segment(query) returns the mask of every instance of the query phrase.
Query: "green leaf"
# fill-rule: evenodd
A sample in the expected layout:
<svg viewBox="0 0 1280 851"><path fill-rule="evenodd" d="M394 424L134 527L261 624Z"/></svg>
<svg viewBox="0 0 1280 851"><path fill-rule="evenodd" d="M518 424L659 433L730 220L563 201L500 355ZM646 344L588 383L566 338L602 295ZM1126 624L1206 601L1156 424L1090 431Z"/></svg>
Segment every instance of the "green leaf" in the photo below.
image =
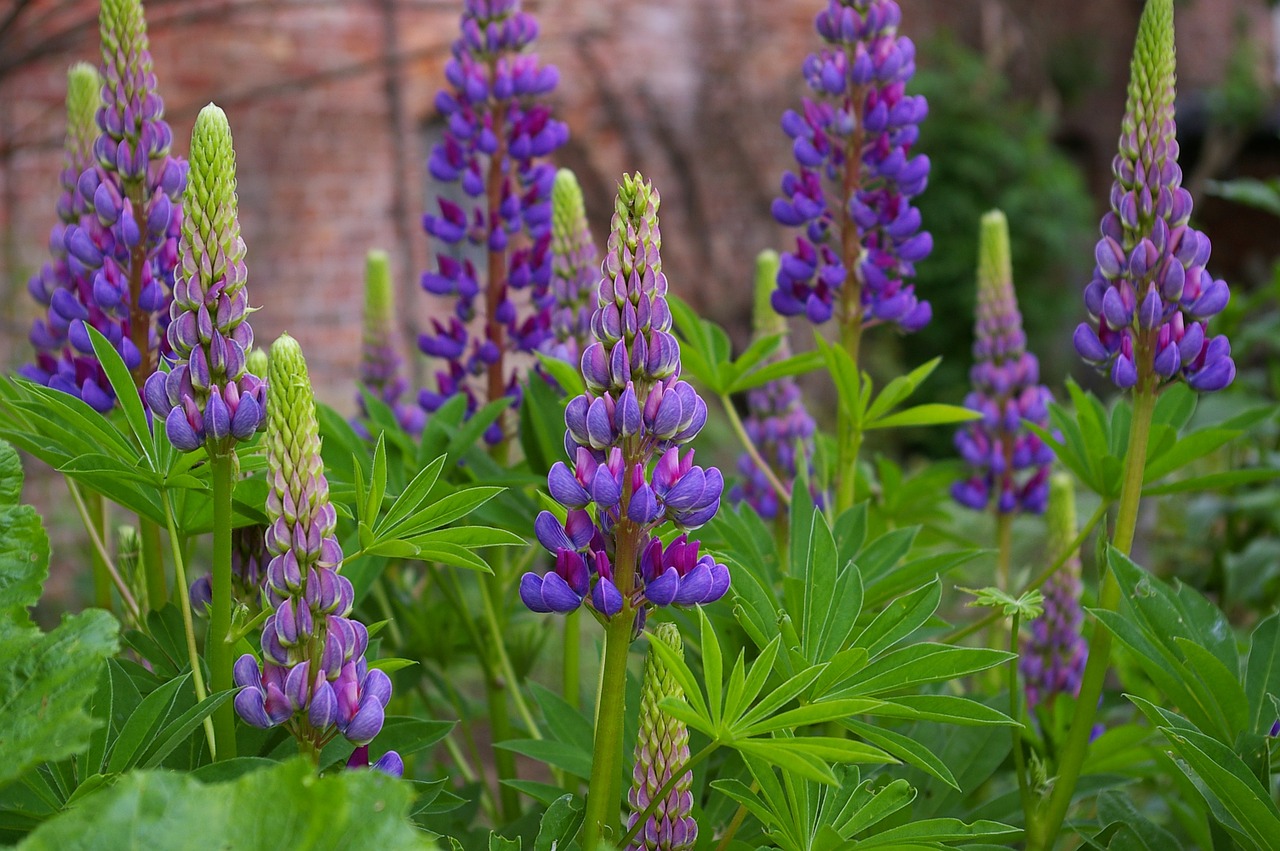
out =
<svg viewBox="0 0 1280 851"><path fill-rule="evenodd" d="M537 353L537 357L543 368L559 386L563 395L569 398L581 395L585 392L585 384L579 368L575 364L543 353Z"/></svg>
<svg viewBox="0 0 1280 851"><path fill-rule="evenodd" d="M189 673L169 681L144 698L126 723L112 749L107 768L110 773L119 773L134 767L144 754L146 746L154 742L157 733L167 721L174 708L180 693L189 683L191 677Z"/></svg>
<svg viewBox="0 0 1280 851"><path fill-rule="evenodd" d="M920 819L919 820L878 833L859 843L858 848L899 848L911 841L937 843L966 842L985 840L999 840L1011 842L1022 834L1021 830L998 822L981 820L968 824L953 818Z"/></svg>
<svg viewBox="0 0 1280 851"><path fill-rule="evenodd" d="M887 728L873 725L853 718L841 720L843 726L907 764L911 765L929 774L959 792L962 791L952 773L943 762L925 747L910 737ZM906 783L900 780L895 782Z"/></svg>
<svg viewBox="0 0 1280 851"><path fill-rule="evenodd" d="M548 807L541 820L538 833L534 843L534 851L565 851L578 833L584 819L584 809L583 802L571 793L558 798Z"/></svg>
<svg viewBox="0 0 1280 851"><path fill-rule="evenodd" d="M921 684L951 680L994 667L1013 657L1008 652L983 648L957 647L927 642L922 642L903 647L875 659L851 678L835 696L873 695L902 690Z"/></svg>
<svg viewBox="0 0 1280 851"><path fill-rule="evenodd" d="M1044 607L1044 596L1037 590L1031 590L1017 597L995 586L977 590L964 588L959 590L975 595L975 600L969 603L968 606L987 607L1000 610L1004 617L1012 617L1016 614L1023 622L1028 622L1040 616Z"/></svg>
<svg viewBox="0 0 1280 851"><path fill-rule="evenodd" d="M493 747L514 752L570 773L584 780L590 778L592 765L592 752L571 746L564 742L545 739L515 739L495 743Z"/></svg>
<svg viewBox="0 0 1280 851"><path fill-rule="evenodd" d="M748 371L738 376L732 383L729 389L729 393L738 393L753 389L783 378L799 376L816 370L822 367L824 363L823 355L816 351L808 351L783 359L770 362L756 369Z"/></svg>
<svg viewBox="0 0 1280 851"><path fill-rule="evenodd" d="M137 763L142 769L159 767L165 758L179 746L191 737L204 721L208 717L222 705L233 698L239 689L233 688L207 696L204 700L189 708L161 730L155 738L156 745L148 750L144 759Z"/></svg>
<svg viewBox="0 0 1280 851"><path fill-rule="evenodd" d="M113 787L99 792L38 828L21 847L30 851L108 851L144 847L163 848L169 851L199 851L210 848L272 848L284 844L299 851L359 848L400 849L433 849L435 845L406 821L414 790L410 784L373 771L352 771L319 778L303 759L251 772L225 783L205 784L189 775L144 770L126 775Z"/></svg>
<svg viewBox="0 0 1280 851"><path fill-rule="evenodd" d="M1269 697L1274 696L1280 697L1280 613L1275 613L1260 622L1252 634L1244 685L1248 705L1250 722L1248 729L1255 733L1269 732L1275 716Z"/></svg>
<svg viewBox="0 0 1280 851"><path fill-rule="evenodd" d="M942 357L937 357L916 368L906 375L895 377L884 388L867 411L867 422L873 422L883 417L912 395L915 391L935 370L941 362Z"/></svg>
<svg viewBox="0 0 1280 851"><path fill-rule="evenodd" d="M1280 813L1271 797L1236 754L1229 747L1197 731L1162 726L1161 731L1170 741L1178 754L1200 778L1219 804L1236 819L1240 828L1262 847L1269 847L1276 836L1280 836Z"/></svg>
<svg viewBox="0 0 1280 851"><path fill-rule="evenodd" d="M23 471L20 458L16 450L8 443L0 440L0 508L19 505L23 484Z"/></svg>

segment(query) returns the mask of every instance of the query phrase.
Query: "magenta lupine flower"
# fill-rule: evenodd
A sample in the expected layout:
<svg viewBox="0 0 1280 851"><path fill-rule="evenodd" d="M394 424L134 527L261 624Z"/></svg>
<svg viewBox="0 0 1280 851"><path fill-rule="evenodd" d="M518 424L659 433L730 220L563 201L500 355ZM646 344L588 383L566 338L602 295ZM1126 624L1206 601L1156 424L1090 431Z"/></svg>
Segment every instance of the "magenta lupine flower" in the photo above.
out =
<svg viewBox="0 0 1280 851"><path fill-rule="evenodd" d="M1081 633L1083 618L1080 600L1080 562L1077 550L1073 551L1044 587L1044 613L1030 623L1030 635L1023 635L1020 667L1029 706L1050 705L1058 694L1077 696L1089 648ZM1048 553L1055 561L1077 536L1074 488L1069 474L1059 473L1051 478L1048 519L1050 538Z"/></svg>
<svg viewBox="0 0 1280 851"><path fill-rule="evenodd" d="M338 572L344 556L336 536L337 513L331 502L320 452L320 440L311 385L299 344L287 335L271 346L267 434L265 438L269 491L266 508L270 522L264 539L270 558L266 571L267 599L273 610L263 624L261 664L252 654L243 655L234 665L234 682L242 688L234 700L235 709L248 724L264 728L284 724L295 737L317 750L340 733L356 745L367 745L381 729L392 683L384 672L369 668L364 656L369 641L366 626L349 617L355 595L350 581Z"/></svg>
<svg viewBox="0 0 1280 851"><path fill-rule="evenodd" d="M1047 427L1051 392L1039 382L1038 358L1026 351L1026 339L1013 285L1007 222L1003 213L995 210L984 215L981 223L977 318L973 351L975 363L969 374L974 389L966 397L965 406L983 415L956 432L955 444L960 456L972 467L972 475L954 484L951 492L958 503L979 511L989 508L994 497L995 510L1004 514L1020 511L1043 513L1048 495L1048 478L1055 453L1025 423Z"/></svg>
<svg viewBox="0 0 1280 851"><path fill-rule="evenodd" d="M102 0L100 18L104 66L103 103L97 114L99 133L93 149L96 162L79 176L76 188L89 213L65 229L64 247L90 278L93 307L87 299L67 331L77 353L93 354L84 323L89 321L111 341L139 382L154 371L158 356L169 352L164 333L177 261L187 167L182 159L169 155L173 134L163 118L163 102L158 94L140 0Z"/></svg>
<svg viewBox="0 0 1280 851"><path fill-rule="evenodd" d="M548 354L577 365L582 350L590 341L590 319L594 305L592 297L598 277L597 249L590 232L581 189L573 172L567 169L560 169L556 175L552 195L552 252L550 334L542 349Z"/></svg>
<svg viewBox="0 0 1280 851"><path fill-rule="evenodd" d="M245 358L253 343L246 286L245 245L241 238L237 212L235 158L229 125L224 112L212 103L201 109L193 128L189 180L184 197L186 216L182 224L181 268L174 286L167 337L176 360L171 372L154 372L145 384L145 398L154 415L165 417L165 431L175 448L188 452L205 444L211 453L227 451L237 441L247 440L264 425L265 389L261 379L248 371Z"/></svg>
<svg viewBox="0 0 1280 851"><path fill-rule="evenodd" d="M91 207L78 190L78 179L94 162L93 145L97 131L95 117L100 105L101 81L96 69L86 63L77 63L68 71L67 124L64 165L60 177L62 192L57 203L58 222L51 231L49 242L51 261L27 282L30 295L46 309L45 316L35 321L28 337L36 353L34 361L20 368L21 376L80 398L96 410L105 412L114 405L114 396L105 375L90 346L87 354L70 343L71 326L85 321L118 343L123 337L119 323L104 314L93 297L93 273L64 247L67 229L78 226L84 216L92 216ZM88 347L88 336L80 326L76 336Z"/></svg>
<svg viewBox="0 0 1280 851"><path fill-rule="evenodd" d="M384 251L368 251L366 263L364 324L359 383L356 399L360 414L351 424L363 436L368 437L365 392L387 404L393 411L402 429L411 434L421 433L426 415L418 405L405 402L401 399L409 384L401 372L402 361L395 344L397 337L394 325L394 298L388 258Z"/></svg>
<svg viewBox="0 0 1280 851"><path fill-rule="evenodd" d="M1126 110L1116 157L1110 211L1103 216L1093 276L1083 296L1091 321L1078 326L1073 339L1080 356L1104 373L1121 389L1152 386L1183 378L1195 391L1218 391L1231 383L1236 373L1226 336L1208 337L1206 322L1229 303L1229 286L1206 271L1211 248L1208 236L1189 226L1193 203L1190 193L1183 188L1175 121L1175 57L1172 9L1162 6L1152 11L1150 26L1144 22L1134 54Z"/></svg>
<svg viewBox="0 0 1280 851"><path fill-rule="evenodd" d="M822 495L812 483L812 459L816 426L804 405L800 388L793 378L787 376L747 392L747 412L742 421L748 437L777 479L789 490L796 479L800 462L808 469L812 493L817 504L822 505ZM730 489L729 498L735 505L745 501L764 519L772 521L779 513L779 498L765 474L745 451L739 457L737 465L741 480ZM757 257L754 317L756 335L762 337L786 332L786 323L771 306L770 301L779 266L777 252L764 251ZM779 360L790 356L790 347L785 338L772 358Z"/></svg>
<svg viewBox="0 0 1280 851"><path fill-rule="evenodd" d="M638 819L669 780L676 769L690 761L689 734L685 723L667 714L659 705L666 698L683 699L684 692L669 669L651 648L644 671L632 786L627 799L632 811L628 817L627 828L632 829ZM694 846L699 827L693 817L692 771L685 770L637 834L627 851L683 851ZM657 625L650 637L650 642L662 642L682 656L683 649L678 628L672 622Z"/></svg>
<svg viewBox="0 0 1280 851"><path fill-rule="evenodd" d="M536 536L557 561L547 574L525 573L519 586L522 599L533 611L565 613L576 609L585 599L600 616L610 617L627 608L643 615L647 605L696 605L720 599L729 586L729 571L681 534L664 547L656 532L668 521L684 532L705 524L717 511L724 484L720 471L695 465L693 450L680 451L704 426L708 409L691 385L679 379L681 350L670 330L673 321L666 298L667 281L661 267L657 191L639 175L623 177L591 325L595 340L583 352L581 366L588 392L568 402L565 446L573 464L555 463L548 476L549 492L569 512L564 524L546 510L535 521Z"/></svg>
<svg viewBox="0 0 1280 851"><path fill-rule="evenodd" d="M792 141L798 171L784 174L781 196L773 201L773 215L781 224L802 229L794 250L783 255L772 305L784 316L804 314L817 325L835 316L843 325L893 323L905 332L920 330L932 318L929 303L917 299L911 279L917 263L932 250L932 237L921 229L921 215L909 201L924 190L931 165L925 155L910 155L928 108L924 98L904 93L915 69L913 42L897 32L902 13L894 0L828 0L828 6L816 16L815 27L827 46L807 58L802 70L814 97L804 99L801 111L787 110L781 125Z"/></svg>
<svg viewBox="0 0 1280 851"><path fill-rule="evenodd" d="M418 401L429 414L458 392L467 396L469 411L507 395L519 404L518 374L503 360L508 353L537 351L549 334L549 289L551 274L551 195L555 172L543 159L568 140L567 125L552 118L550 108L542 101L559 82L555 67L542 65L531 49L539 34L535 18L520 9L519 0L466 0L459 38L444 69L449 86L437 95L436 106L445 121L444 139L432 151L427 167L436 181L459 184L468 201L460 204L441 196L438 213L424 216L424 229L439 242L436 271L423 274L422 285L428 292L457 300L453 317L431 321L431 329L419 338L422 352L445 362L433 390L422 390ZM505 436L502 417L484 433L489 444L499 443ZM487 256L486 268L478 271L467 255L478 250Z"/></svg>

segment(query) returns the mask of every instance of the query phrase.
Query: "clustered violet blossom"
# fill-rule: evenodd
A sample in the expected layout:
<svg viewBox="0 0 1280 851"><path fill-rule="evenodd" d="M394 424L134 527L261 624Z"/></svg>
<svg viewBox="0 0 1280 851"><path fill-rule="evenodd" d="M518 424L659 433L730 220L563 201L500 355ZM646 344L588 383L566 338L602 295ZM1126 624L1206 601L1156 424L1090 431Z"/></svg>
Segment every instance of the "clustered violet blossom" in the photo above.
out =
<svg viewBox="0 0 1280 851"><path fill-rule="evenodd" d="M663 711L659 705L665 698L684 699L684 691L658 653L651 648L644 669L632 786L628 794L628 803L632 809L627 824L628 832L670 779L677 768L686 765L690 758L688 730L686 724ZM694 847L699 827L693 817L692 770L685 770L636 835L628 851L681 851ZM661 642L682 657L683 649L678 627L670 622L657 625L650 637L651 643Z"/></svg>
<svg viewBox="0 0 1280 851"><path fill-rule="evenodd" d="M264 424L265 389L260 378L247 371L246 356L253 343L246 286L245 245L240 235L235 188L235 156L226 113L211 103L199 112L192 134L190 175L184 198L186 217L182 223L181 270L174 286L167 337L177 360L170 373L154 372L145 384L146 401L157 418L164 415L166 434L177 450L189 451L206 444L210 452L224 452L256 433Z"/></svg>
<svg viewBox="0 0 1280 851"><path fill-rule="evenodd" d="M401 372L402 361L394 342L397 338L394 326L394 296L388 258L385 252L375 250L368 253L366 263L364 324L359 383L356 399L360 415L353 423L353 427L364 436L369 436L366 393L390 407L400 427L410 434L420 434L425 422L424 412L416 405L401 400L409 382Z"/></svg>
<svg viewBox="0 0 1280 851"><path fill-rule="evenodd" d="M79 397L98 411L110 410L115 400L105 375L91 348L81 352L69 339L71 328L79 322L77 335L83 345L88 346L88 336L81 325L87 321L106 335L114 321L104 315L93 297L93 273L65 249L66 230L79 224L83 216L92 215L89 204L76 187L81 174L94 163L93 144L96 132L95 116L100 106L101 81L96 69L86 63L77 63L68 71L67 126L64 166L61 173L62 192L57 203L59 222L52 229L48 245L53 259L28 281L28 291L46 310L45 317L35 321L28 337L36 353L34 362L23 366L19 373L27 379Z"/></svg>
<svg viewBox="0 0 1280 851"><path fill-rule="evenodd" d="M550 334L542 349L549 355L576 365L582 350L590 341L590 320L593 308L592 297L598 277L597 249L590 232L581 188L573 172L567 169L560 169L556 174L552 195L552 265L550 291Z"/></svg>
<svg viewBox="0 0 1280 851"><path fill-rule="evenodd" d="M455 314L446 321L434 320L418 342L423 353L446 362L437 374L435 390L423 389L418 400L429 414L459 392L468 399L468 412L506 396L519 403L518 377L503 360L508 353L537 351L549 336L549 292L551 264L553 166L541 161L568 140L567 125L552 118L550 108L540 101L556 87L559 74L553 66L543 66L530 50L539 33L535 19L520 9L518 0L466 0L459 37L444 68L449 87L437 94L436 107L445 121L444 139L433 149L427 166L434 180L459 184L467 199L462 205L444 197L438 199L439 213L424 216L424 229L441 244L436 256L437 270L423 275L422 286L431 293L456 299ZM488 443L497 444L506 437L501 417L484 433ZM483 281L469 256L479 250L488 256ZM513 295L527 289L528 308L519 309ZM473 383L483 383L482 393Z"/></svg>
<svg viewBox="0 0 1280 851"><path fill-rule="evenodd" d="M178 257L178 243L183 216L182 197L187 178L185 161L169 155L172 138L157 87L140 0L102 0L100 16L104 70L103 102L96 115L100 132L93 146L95 163L80 174L76 188L87 211L64 232L64 245L69 255L92 282L87 294L82 291L74 302L65 298L58 312L71 321L67 332L73 348L82 355L93 354L85 324L92 324L115 346L139 383L153 372L159 355L168 353L164 331ZM104 410L112 391L102 382L88 387L90 376L78 374L81 398Z"/></svg>
<svg viewBox="0 0 1280 851"><path fill-rule="evenodd" d="M343 557L336 533L337 512L331 502L320 451L320 438L311 386L300 345L287 335L278 339L271 348L267 433L265 439L268 483L266 548L271 557L266 569L266 596L272 611L263 624L261 664L249 653L234 663L234 682L242 688L233 701L238 714L250 725L267 728L283 724L300 741L317 751L339 733L358 746L368 745L381 729L392 683L384 672L369 668L364 656L369 641L366 626L349 617L355 595L350 581L338 573ZM399 761L388 756L382 766Z"/></svg>
<svg viewBox="0 0 1280 851"><path fill-rule="evenodd" d="M844 325L891 323L908 332L920 330L932 318L929 303L918 300L910 282L916 266L932 250L932 237L921 229L921 213L909 202L925 189L931 164L925 155L910 155L928 108L924 97L904 94L915 69L913 41L897 32L902 13L894 0L829 0L828 7L816 16L815 27L827 46L807 58L802 71L814 97L804 99L801 111L787 110L781 124L792 141L799 172L786 172L771 211L780 224L803 229L794 251L784 253L772 302L779 313L789 316L804 314L817 325L835 316Z"/></svg>
<svg viewBox="0 0 1280 851"><path fill-rule="evenodd" d="M805 408L800 388L793 378L788 376L749 390L747 394L747 413L742 422L748 437L777 480L790 490L798 474L798 464L802 463L808 472L812 490L812 459L816 424ZM746 502L765 520L775 519L779 512L779 496L766 475L749 453L739 455L737 467L742 480L730 490L729 499L736 504ZM755 333L759 337L786 333L786 323L771 306L770 301L779 264L777 252L765 251L758 256L756 274ZM791 355L785 336L772 357L777 361ZM822 495L814 490L815 501L821 505Z"/></svg>
<svg viewBox="0 0 1280 851"><path fill-rule="evenodd" d="M1048 425L1048 405L1053 399L1048 389L1039 383L1039 360L1026 350L1026 339L1013 285L1007 222L1002 212L992 211L983 216L981 228L977 318L973 351L976 362L969 373L973 388L965 400L965 406L983 415L957 431L954 442L961 457L974 469L971 476L954 484L952 494L959 503L975 510L985 510L994 498L997 512L1004 514L1020 511L1043 513L1048 495L1048 479L1054 456L1052 449L1025 425L1029 422L1043 428Z"/></svg>
<svg viewBox="0 0 1280 851"><path fill-rule="evenodd" d="M643 616L647 606L707 604L721 598L729 586L729 572L681 533L664 547L656 532L667 520L682 530L695 529L711 519L719 507L724 481L718 469L694 466L694 451L680 452L705 424L708 409L691 385L679 379L681 350L671 331L672 317L666 298L667 282L661 268L657 191L638 174L625 176L619 191L592 323L593 341L582 354L581 368L588 391L567 404L565 448L573 463L556 462L548 476L549 492L569 512L563 524L548 510L535 519L537 539L555 556L555 567L544 575L525 573L520 584L521 599L533 611L568 613L586 601L597 614L608 619L625 609Z"/></svg>
<svg viewBox="0 0 1280 851"><path fill-rule="evenodd" d="M1080 567L1079 553L1075 549L1044 586L1044 613L1030 623L1030 635L1023 634L1020 667L1029 706L1033 708L1041 704L1051 705L1056 695L1065 694L1074 697L1078 694L1089 648L1081 633L1082 621ZM1049 554L1055 559L1073 543L1077 534L1074 489L1069 474L1060 473L1053 475L1050 487L1048 518L1050 536Z"/></svg>
<svg viewBox="0 0 1280 851"><path fill-rule="evenodd" d="M1080 356L1106 374L1121 389L1149 390L1158 384L1184 378L1192 389L1205 392L1223 389L1235 378L1235 367L1226 336L1208 337L1205 323L1229 303L1228 285L1205 270L1211 249L1208 237L1188 225L1194 202L1182 182L1175 119L1175 59L1172 8L1163 4L1152 11L1152 26L1143 26L1135 52L1118 153L1114 159L1111 209L1102 219L1093 278L1085 289L1084 300L1092 320L1078 326L1073 339Z"/></svg>

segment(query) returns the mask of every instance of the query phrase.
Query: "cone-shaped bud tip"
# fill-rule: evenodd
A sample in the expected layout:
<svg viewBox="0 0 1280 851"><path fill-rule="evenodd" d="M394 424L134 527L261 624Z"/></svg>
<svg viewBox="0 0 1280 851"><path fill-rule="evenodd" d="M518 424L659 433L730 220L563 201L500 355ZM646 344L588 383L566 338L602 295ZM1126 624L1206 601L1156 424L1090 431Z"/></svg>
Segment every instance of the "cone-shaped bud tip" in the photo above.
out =
<svg viewBox="0 0 1280 851"><path fill-rule="evenodd" d="M309 420L311 429L315 429L314 404L312 389L303 352L298 342L287 334L282 334L272 345L270 351L268 376L268 430L289 444L301 444L303 436L295 431Z"/></svg>
<svg viewBox="0 0 1280 851"><path fill-rule="evenodd" d="M246 371L254 376L264 377L268 375L269 365L269 357L266 349L260 348L254 348L246 355Z"/></svg>
<svg viewBox="0 0 1280 851"><path fill-rule="evenodd" d="M1001 210L991 210L982 216L980 234L979 286L984 287L1012 280L1011 252L1007 219Z"/></svg>
<svg viewBox="0 0 1280 851"><path fill-rule="evenodd" d="M391 319L394 312L394 298L388 256L385 251L375 249L368 252L366 258L365 287L365 307L366 325L371 327Z"/></svg>
<svg viewBox="0 0 1280 851"><path fill-rule="evenodd" d="M96 113L101 104L101 78L96 68L85 62L77 62L68 69L67 94L68 137L83 145L90 145L96 132Z"/></svg>
<svg viewBox="0 0 1280 851"><path fill-rule="evenodd" d="M772 307L772 295L776 288L776 282L780 266L780 258L777 252L771 249L760 251L756 259L754 289L753 324L755 333L759 336L782 333L786 332L786 320Z"/></svg>

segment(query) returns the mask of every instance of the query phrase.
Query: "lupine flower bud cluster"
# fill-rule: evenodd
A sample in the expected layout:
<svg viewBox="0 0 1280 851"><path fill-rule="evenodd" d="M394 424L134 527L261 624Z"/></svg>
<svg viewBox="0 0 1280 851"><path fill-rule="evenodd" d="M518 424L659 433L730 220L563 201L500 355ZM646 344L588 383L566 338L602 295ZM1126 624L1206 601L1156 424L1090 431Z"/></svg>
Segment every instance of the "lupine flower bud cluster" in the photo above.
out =
<svg viewBox="0 0 1280 851"><path fill-rule="evenodd" d="M401 372L402 360L393 341L397 338L394 325L394 296L388 258L385 252L375 250L368 253L366 261L364 327L358 392L355 398L361 414L352 424L363 436L368 436L365 393L381 401L392 409L401 428L411 434L421 433L425 420L424 412L417 405L405 402L401 399L409 383Z"/></svg>
<svg viewBox="0 0 1280 851"><path fill-rule="evenodd" d="M792 377L785 377L750 390L747 395L747 411L743 424L748 437L777 479L790 490L797 476L799 464L803 464L812 477L812 458L816 425L804 406L799 386ZM746 502L764 519L771 520L779 514L779 498L765 474L747 452L739 456L737 467L741 479L730 491L730 500L736 504ZM780 263L777 252L765 251L758 256L756 269L755 334L760 337L787 332L785 321L769 304ZM790 355L790 348L785 338L772 358L783 359ZM814 490L815 500L821 505L821 494Z"/></svg>
<svg viewBox="0 0 1280 851"><path fill-rule="evenodd" d="M551 197L555 171L544 159L568 140L567 125L552 118L550 109L542 100L558 85L558 70L541 64L531 49L539 34L535 18L521 10L518 0L466 0L459 37L444 68L449 87L437 95L436 106L445 123L444 139L433 149L427 166L434 180L459 184L467 199L462 205L445 197L438 198L439 212L424 216L424 229L439 242L436 271L423 274L422 285L428 292L456 299L455 314L446 321L432 320L431 330L419 338L422 352L445 361L445 369L437 373L435 390L422 390L419 401L429 414L458 392L468 397L470 411L505 394L519 402L518 378L503 361L506 353L538 351L549 335L548 293L551 277ZM488 255L484 281L467 254L478 249ZM501 418L484 434L494 444L505 437ZM528 291L527 306L518 307L514 293ZM479 395L473 381L487 384L487 395ZM473 326L483 321L483 332Z"/></svg>
<svg viewBox="0 0 1280 851"><path fill-rule="evenodd" d="M165 415L166 434L176 448L187 452L206 444L213 453L227 451L235 442L248 439L264 425L265 389L260 378L247 371L246 356L253 343L246 286L245 245L240 235L235 188L235 158L229 126L224 111L210 103L199 112L192 134L190 175L184 198L186 216L182 223L181 268L174 288L168 339L177 360L170 373L155 372L145 384L147 402L155 416Z"/></svg>
<svg viewBox="0 0 1280 851"><path fill-rule="evenodd" d="M560 169L556 175L552 193L552 253L550 336L544 344L544 350L547 354L577 365L583 348L590 342L590 320L594 306L592 298L598 276L597 249L590 232L581 188L573 172L567 169Z"/></svg>
<svg viewBox="0 0 1280 851"><path fill-rule="evenodd" d="M1229 286L1206 271L1211 249L1208 237L1188 225L1193 203L1190 193L1182 186L1175 118L1175 53L1172 0L1150 0L1140 23L1118 153L1114 159L1111 210L1103 216L1093 277L1085 290L1084 302L1093 320L1079 325L1073 338L1078 354L1109 377L1119 388L1150 387L1183 377L1191 388L1204 392L1220 390L1230 384L1236 372L1226 336L1208 337L1206 322L1229 303Z"/></svg>
<svg viewBox="0 0 1280 851"><path fill-rule="evenodd" d="M100 106L101 81L96 69L86 63L77 63L68 71L67 124L64 165L60 178L62 190L57 203L58 222L53 228L48 242L52 260L27 282L30 295L46 309L45 316L35 321L28 337L36 353L33 363L22 366L19 374L28 379L78 397L98 411L110 410L115 398L104 373L91 348L82 323L87 322L110 337L112 324L117 326L113 336L120 338L118 323L105 315L93 297L93 273L65 248L66 232L91 213L89 203L78 191L79 176L94 163L93 145L96 134L95 116ZM85 350L71 344L70 335L73 325Z"/></svg>
<svg viewBox="0 0 1280 851"><path fill-rule="evenodd" d="M830 0L814 23L826 46L806 59L802 71L813 96L804 99L801 111L788 110L781 120L799 169L785 174L772 213L781 224L802 229L794 251L784 253L772 304L782 315L805 315L817 325L836 315L841 324L894 324L907 333L921 329L931 319L931 307L914 294L915 265L932 250L932 237L921 229L921 214L910 202L925 189L931 164L925 155L910 155L928 108L924 97L907 95L904 88L915 72L915 49L911 40L897 33L902 13L894 0Z"/></svg>
<svg viewBox="0 0 1280 851"><path fill-rule="evenodd" d="M1029 707L1051 703L1057 694L1078 695L1089 647L1080 632L1082 623L1080 567L1078 552L1073 550L1061 567L1044 586L1044 613L1030 623L1030 636L1024 634L1020 666ZM1056 561L1073 542L1077 534L1074 488L1069 474L1060 473L1053 475L1050 490L1048 520L1050 539L1048 554Z"/></svg>
<svg viewBox="0 0 1280 851"><path fill-rule="evenodd" d="M650 649L643 675L639 724L633 772L633 785L628 794L628 802L632 810L627 823L628 832L670 779L675 771L690 760L689 735L686 724L666 714L659 705L665 698L682 699L685 693L669 669L656 652ZM656 807L635 837L628 851L681 851L694 847L699 827L692 816L692 771L686 770ZM671 623L660 623L650 635L651 642L661 642L683 657L683 649L678 627Z"/></svg>
<svg viewBox="0 0 1280 851"><path fill-rule="evenodd" d="M88 298L65 302L70 341L79 354L92 354L85 322L95 325L118 350L127 366L140 378L152 373L159 354L169 353L164 333L177 261L187 163L169 154L172 136L158 92L140 0L102 0L100 18L105 81L97 121L100 132L93 146L94 163L79 175L76 188L87 212L65 230L64 244L68 254L92 281ZM111 393L101 384L82 393ZM101 407L101 396L90 403Z"/></svg>
<svg viewBox="0 0 1280 851"><path fill-rule="evenodd" d="M272 345L268 389L269 397L266 445L268 483L266 549L270 555L265 578L268 603L274 608L263 624L261 664L249 653L235 662L234 680L242 689L235 698L235 709L248 724L264 728L283 724L298 739L318 749L340 733L357 745L367 745L381 729L392 683L384 672L369 668L364 656L368 643L368 629L350 616L354 595L350 581L338 572L344 558L335 531L337 518L324 473L314 399L301 349L295 340L284 335Z"/></svg>
<svg viewBox="0 0 1280 851"><path fill-rule="evenodd" d="M717 512L724 484L720 470L695 466L693 450L680 451L704 426L708 409L691 385L679 379L680 354L666 297L667 281L661 266L657 191L639 175L625 176L620 188L591 324L594 341L582 352L581 368L588 391L567 404L565 448L573 463L556 462L548 476L549 492L569 512L564 524L546 510L535 521L536 536L557 560L546 576L526 572L519 587L522 599L534 612L573 612L585 599L601 617L612 617L625 607L642 615L648 605L696 605L720 599L729 586L728 568L699 553L699 544L681 533L664 547L656 532L667 521L684 531L700 527Z"/></svg>
<svg viewBox="0 0 1280 851"><path fill-rule="evenodd" d="M996 511L1003 514L1019 511L1043 513L1048 495L1048 478L1055 453L1025 423L1047 426L1051 392L1039 382L1038 358L1026 351L1026 339L1013 285L1007 221L999 210L984 214L981 225L977 316L973 352L976 361L969 374L974 389L966 397L965 406L983 415L958 431L954 439L957 450L973 471L971 476L954 484L952 494L959 503L975 510L985 510L994 501Z"/></svg>

